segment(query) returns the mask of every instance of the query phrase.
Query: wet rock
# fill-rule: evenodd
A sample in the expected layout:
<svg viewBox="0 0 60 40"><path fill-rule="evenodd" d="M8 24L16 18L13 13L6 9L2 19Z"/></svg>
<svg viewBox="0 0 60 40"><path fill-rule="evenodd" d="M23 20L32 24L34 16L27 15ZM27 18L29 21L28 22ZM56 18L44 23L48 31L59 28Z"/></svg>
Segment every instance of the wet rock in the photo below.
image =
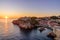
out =
<svg viewBox="0 0 60 40"><path fill-rule="evenodd" d="M41 27L39 28L40 32L44 31L46 29L43 27Z"/></svg>
<svg viewBox="0 0 60 40"><path fill-rule="evenodd" d="M57 37L55 33L51 32L46 36L53 39L55 39Z"/></svg>
<svg viewBox="0 0 60 40"><path fill-rule="evenodd" d="M14 20L12 23L15 25L19 25L19 21L18 20Z"/></svg>

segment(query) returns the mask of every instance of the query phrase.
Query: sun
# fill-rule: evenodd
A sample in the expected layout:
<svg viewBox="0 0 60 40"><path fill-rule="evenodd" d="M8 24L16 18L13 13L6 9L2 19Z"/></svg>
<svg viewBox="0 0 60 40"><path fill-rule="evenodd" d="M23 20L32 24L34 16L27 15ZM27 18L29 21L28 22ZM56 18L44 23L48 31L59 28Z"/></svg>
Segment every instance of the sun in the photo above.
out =
<svg viewBox="0 0 60 40"><path fill-rule="evenodd" d="M5 16L5 18L8 18L8 16Z"/></svg>

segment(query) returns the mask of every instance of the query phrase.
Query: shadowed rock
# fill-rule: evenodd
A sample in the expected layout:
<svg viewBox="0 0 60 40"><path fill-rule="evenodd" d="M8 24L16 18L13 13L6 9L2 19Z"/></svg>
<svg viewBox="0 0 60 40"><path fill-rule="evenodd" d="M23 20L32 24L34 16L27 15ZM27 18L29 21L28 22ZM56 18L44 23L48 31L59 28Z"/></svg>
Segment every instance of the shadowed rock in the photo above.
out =
<svg viewBox="0 0 60 40"><path fill-rule="evenodd" d="M55 39L57 37L55 33L51 32L46 36L53 39Z"/></svg>
<svg viewBox="0 0 60 40"><path fill-rule="evenodd" d="M46 29L43 27L41 27L39 28L40 32L44 31Z"/></svg>

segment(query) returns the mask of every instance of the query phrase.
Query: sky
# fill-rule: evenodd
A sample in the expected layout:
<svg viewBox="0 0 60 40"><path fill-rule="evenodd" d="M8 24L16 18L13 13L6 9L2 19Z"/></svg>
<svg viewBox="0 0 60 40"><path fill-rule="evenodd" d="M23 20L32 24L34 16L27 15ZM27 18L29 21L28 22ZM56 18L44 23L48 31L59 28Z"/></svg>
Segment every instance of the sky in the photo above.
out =
<svg viewBox="0 0 60 40"><path fill-rule="evenodd" d="M0 0L0 17L8 16L11 17L17 17L30 16L35 16L40 17L49 16L56 15L60 15L60 0Z"/></svg>

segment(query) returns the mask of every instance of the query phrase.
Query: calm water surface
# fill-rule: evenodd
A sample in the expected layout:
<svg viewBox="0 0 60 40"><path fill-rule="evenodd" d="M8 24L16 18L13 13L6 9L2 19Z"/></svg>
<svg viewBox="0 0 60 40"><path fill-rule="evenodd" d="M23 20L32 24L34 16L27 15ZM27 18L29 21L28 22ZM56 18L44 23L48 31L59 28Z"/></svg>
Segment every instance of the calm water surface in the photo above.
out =
<svg viewBox="0 0 60 40"><path fill-rule="evenodd" d="M27 32L20 30L18 26L14 25L10 22L13 22L11 21L15 19L0 19L0 40L53 40L45 36L52 30L47 29L45 30L41 33L38 29L34 30L33 30L29 32L25 31Z"/></svg>

